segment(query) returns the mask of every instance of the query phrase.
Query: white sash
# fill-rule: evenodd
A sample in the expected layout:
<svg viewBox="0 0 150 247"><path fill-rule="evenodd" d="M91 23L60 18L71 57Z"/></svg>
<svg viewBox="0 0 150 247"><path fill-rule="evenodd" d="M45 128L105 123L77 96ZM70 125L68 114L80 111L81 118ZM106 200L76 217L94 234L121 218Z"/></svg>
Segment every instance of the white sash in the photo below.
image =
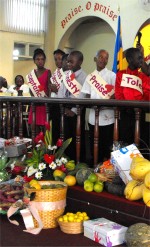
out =
<svg viewBox="0 0 150 247"><path fill-rule="evenodd" d="M82 87L80 83L74 78L74 72L73 74L70 70L68 71L67 72L63 74L63 82L66 87L70 93L76 97L78 96L80 92Z"/></svg>
<svg viewBox="0 0 150 247"><path fill-rule="evenodd" d="M138 90L142 95L143 93L142 84L142 80L138 77L133 75L127 74L123 74L122 77L121 85L122 87L126 87Z"/></svg>
<svg viewBox="0 0 150 247"><path fill-rule="evenodd" d="M35 74L34 70L32 70L31 73L26 76L26 79L29 86L32 92L35 97L47 97L43 89L41 92L40 88L40 84Z"/></svg>
<svg viewBox="0 0 150 247"><path fill-rule="evenodd" d="M96 70L89 75L88 76L86 80L96 92L98 94L104 99L109 99L114 93L114 86L109 84L99 75L97 70Z"/></svg>
<svg viewBox="0 0 150 247"><path fill-rule="evenodd" d="M50 79L53 85L54 83L59 91L59 89L60 87L62 82L63 76L63 71L64 70L60 69L57 68Z"/></svg>

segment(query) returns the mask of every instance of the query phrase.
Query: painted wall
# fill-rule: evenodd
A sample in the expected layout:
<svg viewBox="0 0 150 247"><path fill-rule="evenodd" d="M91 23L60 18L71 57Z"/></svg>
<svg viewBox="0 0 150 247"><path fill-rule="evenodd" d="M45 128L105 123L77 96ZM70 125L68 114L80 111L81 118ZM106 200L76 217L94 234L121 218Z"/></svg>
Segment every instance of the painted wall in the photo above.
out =
<svg viewBox="0 0 150 247"><path fill-rule="evenodd" d="M31 66L31 61L23 61L17 62L19 63L19 67L17 69L16 64L16 63L13 59L13 56L14 42L29 42L33 43L44 44L44 37L40 36L27 35L23 34L19 34L7 32L4 32L0 31L0 75L6 78L9 84L11 84L14 82L14 78L16 74L21 74L24 76L26 75L26 71L28 67L29 69L28 73L29 71L30 73L30 68L33 67L33 61Z"/></svg>
<svg viewBox="0 0 150 247"><path fill-rule="evenodd" d="M49 14L47 22L47 29L44 36L36 36L12 33L0 31L0 75L6 77L9 83L13 83L14 76L19 73L20 74L26 75L27 70L30 71L34 65L32 61L16 62L13 61L12 56L14 41L18 41L38 43L43 43L45 52L47 57L46 67L51 69L53 73L55 66L53 59L53 51L59 47L65 50L71 48L81 50L84 54L85 59L83 65L83 67L87 73L92 71L95 66L93 62L93 57L99 48L104 48L108 50L110 54L108 68L111 69L113 60L113 55L115 40L115 34L117 30L117 26L118 6L120 6L120 12L122 28L123 49L125 50L134 44L134 40L137 33L142 24L149 18L150 12L142 8L140 4L140 0L128 0L124 1L120 0L90 0L92 1L84 0L49 0L47 9ZM102 19L102 22L88 23L84 23L82 22L90 18L88 17L97 17Z"/></svg>
<svg viewBox="0 0 150 247"><path fill-rule="evenodd" d="M118 7L120 8L120 15L121 17L122 31L123 49L125 50L131 46L132 46L136 35L141 25L149 18L150 12L143 9L139 0L131 0L133 1L128 0L124 1L120 0L93 0L89 1L85 0L75 0L77 1L71 0L56 0L56 11L55 34L55 47L59 46L61 40L66 32L70 32L71 26L72 28L80 22L83 17L90 16L96 16L106 21L116 33L117 29L117 25Z"/></svg>

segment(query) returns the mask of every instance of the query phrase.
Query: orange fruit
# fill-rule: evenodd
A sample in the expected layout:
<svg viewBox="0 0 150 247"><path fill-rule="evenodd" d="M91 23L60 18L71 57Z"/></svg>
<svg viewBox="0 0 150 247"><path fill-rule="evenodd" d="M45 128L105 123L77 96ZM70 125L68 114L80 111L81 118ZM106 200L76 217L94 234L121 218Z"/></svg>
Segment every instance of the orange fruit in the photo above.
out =
<svg viewBox="0 0 150 247"><path fill-rule="evenodd" d="M69 186L74 186L76 183L76 178L72 175L68 175L64 178L64 182Z"/></svg>

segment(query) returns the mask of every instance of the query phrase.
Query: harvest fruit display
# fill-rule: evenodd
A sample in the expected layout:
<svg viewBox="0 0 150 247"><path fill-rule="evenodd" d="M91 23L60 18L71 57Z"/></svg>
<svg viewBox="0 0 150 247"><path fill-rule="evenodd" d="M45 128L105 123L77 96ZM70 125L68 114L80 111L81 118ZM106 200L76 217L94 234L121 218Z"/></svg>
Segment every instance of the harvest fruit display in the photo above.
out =
<svg viewBox="0 0 150 247"><path fill-rule="evenodd" d="M86 212L76 212L78 213L67 212L66 214L59 217L58 220L60 222L81 222L87 220L89 220L90 219Z"/></svg>
<svg viewBox="0 0 150 247"><path fill-rule="evenodd" d="M126 199L131 200L138 200L143 198L144 203L149 207L150 207L150 161L142 157L136 156L138 157L134 157L132 161L130 170L130 174L133 179L134 180L129 181L125 188L124 193Z"/></svg>
<svg viewBox="0 0 150 247"><path fill-rule="evenodd" d="M125 239L128 247L149 247L150 245L150 226L148 224L142 223L137 223L135 224L130 226L127 230L125 235Z"/></svg>
<svg viewBox="0 0 150 247"><path fill-rule="evenodd" d="M82 168L77 171L76 176L77 184L83 186L84 185L84 181L88 178L89 175L93 173L93 169L89 168Z"/></svg>
<svg viewBox="0 0 150 247"><path fill-rule="evenodd" d="M145 183L134 180L130 180L132 181L129 181L125 188L124 193L124 194L126 198L127 199L132 201L133 200L137 200L142 199L143 195L143 192L144 184Z"/></svg>
<svg viewBox="0 0 150 247"><path fill-rule="evenodd" d="M92 173L87 177L89 178L84 181L84 190L88 192L90 192L94 191L98 193L102 192L104 187L104 183L101 181L99 181L99 179L97 175L95 174L97 173Z"/></svg>
<svg viewBox="0 0 150 247"><path fill-rule="evenodd" d="M142 157L136 156L138 157L134 157L132 160L131 166L130 169L130 176L135 180L143 181L147 173L150 172L150 161L146 159L143 157Z"/></svg>
<svg viewBox="0 0 150 247"><path fill-rule="evenodd" d="M17 183L13 182L11 184L9 183L1 184L0 187L0 210L8 210L9 207L17 201L18 201L18 200L23 198L24 192L22 184Z"/></svg>

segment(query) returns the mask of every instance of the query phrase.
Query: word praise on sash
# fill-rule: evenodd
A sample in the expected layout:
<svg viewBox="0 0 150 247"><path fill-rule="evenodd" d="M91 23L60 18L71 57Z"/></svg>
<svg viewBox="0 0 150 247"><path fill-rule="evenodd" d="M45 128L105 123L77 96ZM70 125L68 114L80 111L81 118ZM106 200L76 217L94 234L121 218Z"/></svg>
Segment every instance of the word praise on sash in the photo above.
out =
<svg viewBox="0 0 150 247"><path fill-rule="evenodd" d="M70 71L66 71L68 72L64 73L63 80L64 83L69 92L76 97L78 96L80 92L82 87L78 81L74 78L74 74Z"/></svg>
<svg viewBox="0 0 150 247"><path fill-rule="evenodd" d="M63 71L64 70L60 69L57 68L50 79L53 85L54 83L59 91L62 81L63 75Z"/></svg>
<svg viewBox="0 0 150 247"><path fill-rule="evenodd" d="M101 98L105 99L109 99L114 93L114 86L110 84L109 84L99 75L97 70L94 71L94 72L89 75L88 76L86 81L87 81L96 92L96 93L100 95Z"/></svg>
<svg viewBox="0 0 150 247"><path fill-rule="evenodd" d="M31 73L26 76L26 79L29 86L32 92L35 97L47 97L44 91L42 89L41 91L41 86L35 74L34 70L32 70Z"/></svg>
<svg viewBox="0 0 150 247"><path fill-rule="evenodd" d="M142 84L142 80L138 77L133 75L127 74L123 74L121 84L122 87L126 87L131 88L137 90L143 94Z"/></svg>

